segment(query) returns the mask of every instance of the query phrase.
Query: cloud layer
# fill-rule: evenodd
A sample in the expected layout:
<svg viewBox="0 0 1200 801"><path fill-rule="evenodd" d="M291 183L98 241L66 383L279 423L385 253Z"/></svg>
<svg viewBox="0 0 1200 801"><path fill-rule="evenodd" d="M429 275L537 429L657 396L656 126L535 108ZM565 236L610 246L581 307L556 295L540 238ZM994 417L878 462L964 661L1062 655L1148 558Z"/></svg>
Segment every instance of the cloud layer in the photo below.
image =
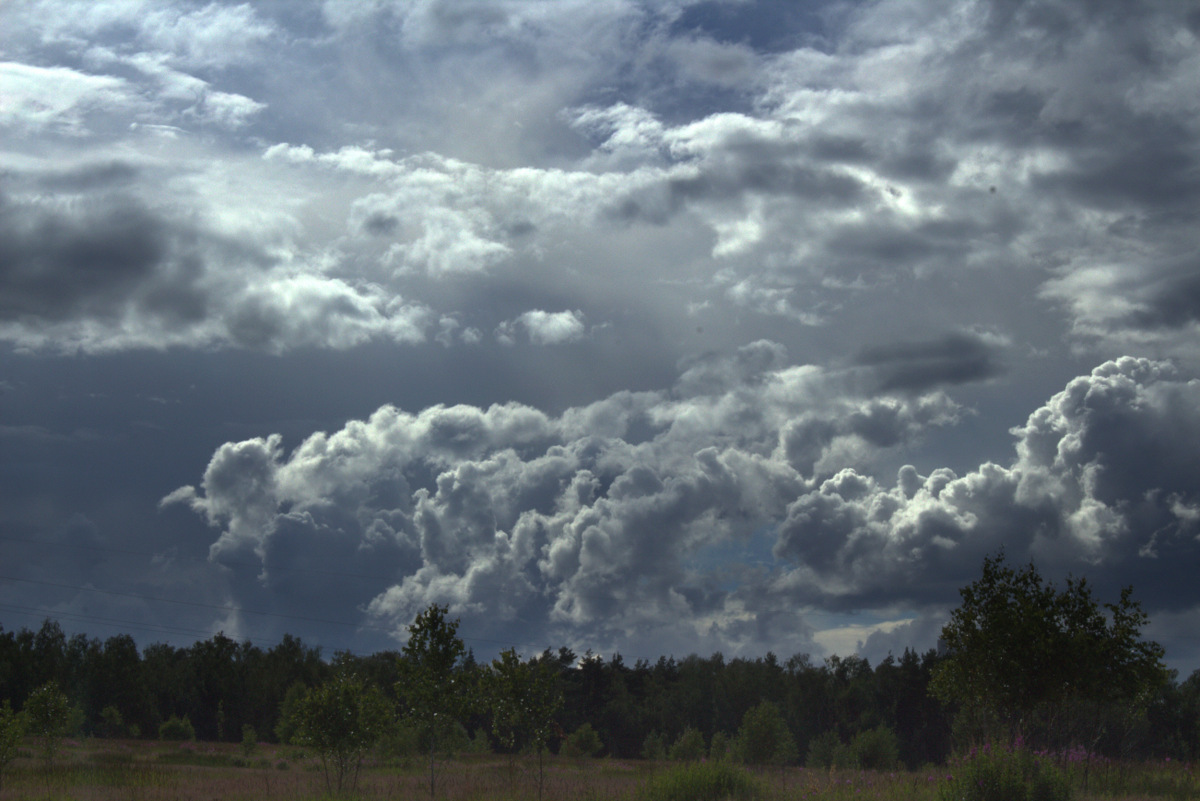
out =
<svg viewBox="0 0 1200 801"><path fill-rule="evenodd" d="M87 528L99 543L131 542L154 552L157 584L237 608L211 623L232 627L248 609L394 627L431 600L445 602L503 641L527 635L600 648L746 651L819 649L860 641L869 653L909 638L926 646L957 589L1000 544L1057 574L1085 571L1105 588L1133 581L1179 632L1197 609L1180 567L1195 562L1195 463L1183 445L1195 430L1200 239L1200 16L1180 2L993 0L798 4L781 0L475 0L184 2L180 0L12 0L0 4L0 436L14 445L0 456L0 530L45 543ZM78 582L127 581L134 570L104 563ZM211 559L180 568L179 552Z"/></svg>
<svg viewBox="0 0 1200 801"><path fill-rule="evenodd" d="M782 355L770 343L757 343L732 360L698 365L682 377L673 393L623 394L552 417L525 406L435 407L413 415L389 406L332 434L316 434L286 453L277 437L225 444L215 453L199 490L186 486L165 500L188 503L223 532L212 548L212 559L261 559L260 582L272 586L274 565L369 562L395 577L362 607L367 614L401 626L428 603L445 603L473 629L497 636L556 636L571 644L669 644L674 648L813 648L804 610L902 609L933 613L974 576L983 557L1004 546L1014 559L1034 558L1052 574L1085 570L1105 590L1133 577L1156 576L1141 592L1154 608L1191 609L1197 602L1187 567L1198 557L1200 497L1191 478L1200 463L1188 444L1200 425L1200 381L1181 381L1169 364L1129 358L1107 363L1072 381L1015 430L1016 456L1008 467L989 462L960 477L944 467L924 475L906 464L892 484L867 473L879 452L908 444L934 426L952 424L960 410L942 394L858 397L844 389L846 378L814 368L776 366ZM318 601L292 586L301 607ZM828 389L839 382L844 390L831 400Z"/></svg>

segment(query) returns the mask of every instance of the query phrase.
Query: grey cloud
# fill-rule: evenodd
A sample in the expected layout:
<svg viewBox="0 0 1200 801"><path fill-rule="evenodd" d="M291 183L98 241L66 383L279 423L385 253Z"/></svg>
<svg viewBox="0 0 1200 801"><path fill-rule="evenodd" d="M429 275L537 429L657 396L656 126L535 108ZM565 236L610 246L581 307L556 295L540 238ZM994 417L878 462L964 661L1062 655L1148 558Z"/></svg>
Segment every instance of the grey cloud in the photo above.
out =
<svg viewBox="0 0 1200 801"><path fill-rule="evenodd" d="M815 368L789 368L779 346L763 341L723 360L715 357L685 372L679 393L621 393L554 418L518 403L489 407L434 407L414 415L388 407L333 434L314 434L286 455L278 437L225 444L215 453L199 490L184 487L163 501L187 504L222 532L211 548L216 561L253 555L264 565L260 585L272 586L271 564L309 565L353 547L383 548L379 566L393 572L392 586L380 589L368 607L374 617L401 623L431 600L451 604L457 612L512 632L530 626L614 640L658 630L673 615L698 637L758 637L747 623L774 608L770 600L723 588L716 558L696 555L749 536L812 484L777 455L783 423L801 410L818 426L822 420L858 443L864 459L873 448L892 446L949 421L947 401L934 397L883 401L829 395L834 377ZM863 436L864 420L883 415L889 436Z"/></svg>
<svg viewBox="0 0 1200 801"><path fill-rule="evenodd" d="M189 251L190 232L178 229L135 200L125 197L91 198L77 214L52 211L11 197L0 196L0 318L12 321L60 321L77 315L109 321L123 313L131 300L150 313L192 319L205 304L204 294L191 287L197 272L195 258Z"/></svg>
<svg viewBox="0 0 1200 801"><path fill-rule="evenodd" d="M878 386L881 391L922 391L939 385L964 383L988 379L1000 374L1004 369L998 358L999 347L973 332L952 332L935 339L900 343L871 347L860 352L855 359L855 363L868 367L878 375Z"/></svg>
<svg viewBox="0 0 1200 801"><path fill-rule="evenodd" d="M1015 430L1017 457L1010 468L988 463L959 478L947 470L920 477L912 467L905 467L892 488L849 468L793 501L781 526L774 553L797 566L786 585L803 597L842 597L847 606L902 603L928 604L947 597L947 588L968 581L982 556L1003 545L1014 558L1033 557L1055 575L1073 569L1109 589L1132 578L1145 598L1155 607L1188 608L1198 601L1179 565L1192 563L1200 553L1192 510L1198 498L1192 477L1200 463L1190 445L1200 425L1197 383L1178 379L1168 364L1126 357L1097 367L1090 375L1076 378Z"/></svg>
<svg viewBox="0 0 1200 801"><path fill-rule="evenodd" d="M1177 329L1200 322L1200 255L1190 254L1176 265L1162 266L1158 280L1143 282L1140 293L1142 301L1137 308L1129 313L1125 321L1131 327L1143 330L1166 329Z"/></svg>

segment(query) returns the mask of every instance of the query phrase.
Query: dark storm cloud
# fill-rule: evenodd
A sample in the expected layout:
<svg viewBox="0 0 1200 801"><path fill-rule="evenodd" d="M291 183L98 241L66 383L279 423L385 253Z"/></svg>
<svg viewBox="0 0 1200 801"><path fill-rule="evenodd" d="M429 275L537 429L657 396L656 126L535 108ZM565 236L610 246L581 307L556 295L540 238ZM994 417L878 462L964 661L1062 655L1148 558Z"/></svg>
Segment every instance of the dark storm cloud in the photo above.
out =
<svg viewBox="0 0 1200 801"><path fill-rule="evenodd" d="M1165 273L1163 278L1152 287L1141 308L1131 314L1129 318L1129 324L1142 329L1179 328L1200 322L1200 255L1183 261L1180 269L1175 269Z"/></svg>
<svg viewBox="0 0 1200 801"><path fill-rule="evenodd" d="M1004 368L997 358L999 348L979 335L968 332L952 332L935 339L900 343L871 347L860 352L855 359L855 363L871 368L878 376L878 386L881 391L923 391L939 385L950 385L984 380L1001 374Z"/></svg>
<svg viewBox="0 0 1200 801"><path fill-rule="evenodd" d="M110 197L87 203L81 213L69 214L0 195L0 318L7 320L60 320L78 315L110 318L120 313L129 299L153 281L168 260L170 234L163 222L138 203L128 198Z"/></svg>

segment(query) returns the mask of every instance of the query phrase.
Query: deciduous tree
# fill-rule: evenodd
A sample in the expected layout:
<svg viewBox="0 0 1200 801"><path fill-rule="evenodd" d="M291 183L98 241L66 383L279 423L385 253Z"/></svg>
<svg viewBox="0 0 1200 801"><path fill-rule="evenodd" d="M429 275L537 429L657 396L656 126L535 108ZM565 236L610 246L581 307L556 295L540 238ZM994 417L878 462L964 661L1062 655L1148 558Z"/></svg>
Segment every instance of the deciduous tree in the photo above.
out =
<svg viewBox="0 0 1200 801"><path fill-rule="evenodd" d="M43 759L49 763L53 761L67 732L70 721L70 706L67 698L59 688L56 682L51 681L36 689L26 701L23 710L26 720L26 732L37 740Z"/></svg>
<svg viewBox="0 0 1200 801"><path fill-rule="evenodd" d="M340 674L322 685L308 690L289 710L292 741L315 749L320 755L328 792L340 795L344 789L352 792L356 785L363 758L383 733L391 718L387 701L380 690L350 675Z"/></svg>
<svg viewBox="0 0 1200 801"><path fill-rule="evenodd" d="M935 671L932 689L943 700L958 702L963 708L982 712L1011 738L1032 739L1035 718L1051 740L1065 729L1059 713L1077 702L1123 704L1136 709L1167 679L1161 645L1141 638L1141 629L1148 619L1128 587L1122 589L1118 603L1098 604L1085 578L1069 578L1062 591L1043 579L1032 562L1019 570L1007 564L1003 551L984 560L981 577L960 591L962 602L940 634L949 655Z"/></svg>
<svg viewBox="0 0 1200 801"><path fill-rule="evenodd" d="M447 733L471 704L473 693L469 682L459 669L466 648L457 634L459 621L447 619L448 608L434 604L419 614L408 628L409 638L403 649L400 670L401 679L396 686L397 695L406 701L409 714L421 727L429 739L430 798L436 794L436 750L439 737Z"/></svg>

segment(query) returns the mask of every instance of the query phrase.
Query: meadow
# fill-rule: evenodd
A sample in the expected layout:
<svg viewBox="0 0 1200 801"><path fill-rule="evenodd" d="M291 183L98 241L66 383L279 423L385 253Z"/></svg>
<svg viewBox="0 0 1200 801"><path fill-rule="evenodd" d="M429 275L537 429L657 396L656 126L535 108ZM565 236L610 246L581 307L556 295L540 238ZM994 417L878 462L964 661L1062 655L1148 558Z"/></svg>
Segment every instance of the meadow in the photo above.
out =
<svg viewBox="0 0 1200 801"><path fill-rule="evenodd" d="M238 744L88 740L68 741L51 766L27 751L4 771L0 800L145 801L280 800L297 801L330 799L318 759L295 747L261 744L248 756ZM961 761L915 771L812 770L800 767L749 769L733 768L728 772L747 782L711 799L718 801L726 796L770 801L789 799L841 801L876 799L887 801L944 801L945 791ZM548 757L545 766L542 801L591 800L672 801L705 797L687 782L705 771L705 766L682 767L673 763L632 760ZM1087 761L1068 757L1060 763L1071 783L1076 801L1183 799L1200 799L1200 782L1188 763ZM535 801L538 797L536 761L522 756L512 764L503 756L467 755L439 763L436 798L448 801ZM363 801L428 798L428 766L420 761L365 764L355 794L342 796Z"/></svg>

